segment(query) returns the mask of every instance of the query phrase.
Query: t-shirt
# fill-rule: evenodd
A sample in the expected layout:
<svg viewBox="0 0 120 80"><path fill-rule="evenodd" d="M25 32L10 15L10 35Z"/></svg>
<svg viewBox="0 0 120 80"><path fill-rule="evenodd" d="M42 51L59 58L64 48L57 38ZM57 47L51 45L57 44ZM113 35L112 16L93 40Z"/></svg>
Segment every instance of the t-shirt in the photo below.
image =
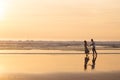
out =
<svg viewBox="0 0 120 80"><path fill-rule="evenodd" d="M95 48L95 42L92 42L91 46L92 44L92 48Z"/></svg>

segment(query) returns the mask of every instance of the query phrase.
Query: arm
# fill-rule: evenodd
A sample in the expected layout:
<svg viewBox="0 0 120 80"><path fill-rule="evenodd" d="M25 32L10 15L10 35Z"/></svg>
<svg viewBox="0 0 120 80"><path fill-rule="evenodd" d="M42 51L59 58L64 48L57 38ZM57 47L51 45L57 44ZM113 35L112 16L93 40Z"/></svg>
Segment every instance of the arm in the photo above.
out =
<svg viewBox="0 0 120 80"><path fill-rule="evenodd" d="M92 44L94 43L90 44L90 46L94 45Z"/></svg>

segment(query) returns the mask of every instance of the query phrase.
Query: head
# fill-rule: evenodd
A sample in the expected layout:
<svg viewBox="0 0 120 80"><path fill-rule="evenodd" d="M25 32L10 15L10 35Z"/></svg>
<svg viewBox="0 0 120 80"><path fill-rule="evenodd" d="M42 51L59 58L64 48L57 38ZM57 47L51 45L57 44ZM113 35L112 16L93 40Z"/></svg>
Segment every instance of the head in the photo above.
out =
<svg viewBox="0 0 120 80"><path fill-rule="evenodd" d="M85 39L84 41L85 45L87 42Z"/></svg>
<svg viewBox="0 0 120 80"><path fill-rule="evenodd" d="M87 41L85 39L84 41L84 45L87 45Z"/></svg>
<svg viewBox="0 0 120 80"><path fill-rule="evenodd" d="M95 40L91 39L92 42Z"/></svg>

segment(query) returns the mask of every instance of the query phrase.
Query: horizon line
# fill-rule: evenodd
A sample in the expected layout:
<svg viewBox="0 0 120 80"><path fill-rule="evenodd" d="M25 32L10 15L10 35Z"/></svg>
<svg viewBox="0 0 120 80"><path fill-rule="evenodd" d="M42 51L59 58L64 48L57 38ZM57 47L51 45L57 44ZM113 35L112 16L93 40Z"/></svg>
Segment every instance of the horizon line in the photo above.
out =
<svg viewBox="0 0 120 80"><path fill-rule="evenodd" d="M88 38L75 39L74 38L72 39L54 39L50 38L46 39L42 38L32 38L34 39L28 38L0 38L0 41L85 41L83 40L91 41L89 40L94 39L94 41L120 41L120 39L97 39L93 37L93 38L86 39Z"/></svg>
<svg viewBox="0 0 120 80"><path fill-rule="evenodd" d="M28 55L71 55L75 54L73 55L83 54L84 55L86 53L53 53L47 52L45 53L0 53L0 55L4 55L3 54L7 55L11 54L10 55L14 54L19 55L17 54ZM120 54L120 53L98 53L101 54Z"/></svg>

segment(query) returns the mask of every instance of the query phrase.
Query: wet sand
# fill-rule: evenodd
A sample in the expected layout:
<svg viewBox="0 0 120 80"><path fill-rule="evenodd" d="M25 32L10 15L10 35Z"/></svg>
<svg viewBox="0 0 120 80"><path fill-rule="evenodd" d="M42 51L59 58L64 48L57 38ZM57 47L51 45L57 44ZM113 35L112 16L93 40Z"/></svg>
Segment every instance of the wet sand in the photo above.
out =
<svg viewBox="0 0 120 80"><path fill-rule="evenodd" d="M71 72L75 73L84 72L84 64L85 60L84 62L85 55L81 54L68 54L70 55L64 54L58 54L60 55L52 54L54 55L48 54L41 54L43 55L39 54L34 55L28 54L30 55L20 54L16 55L12 54L1 54L0 57L0 73L59 73L63 72L61 73L67 72L71 73ZM89 72L94 71L94 72L98 71L107 72L116 71L120 71L120 63L119 65L120 59L120 55L118 54L98 54L97 61L96 59L95 69L93 70L91 70L92 60L92 54L90 54L90 59L88 63L88 66L86 71Z"/></svg>
<svg viewBox="0 0 120 80"><path fill-rule="evenodd" d="M84 70L84 64L85 54L59 54L55 53L57 54L34 54L16 54L18 55L12 54L0 54L0 80L120 80L120 63L119 65L120 59L120 54L99 54L95 63L95 68L93 69L91 69L92 59L92 54L89 55L90 59L87 65L87 70Z"/></svg>
<svg viewBox="0 0 120 80"><path fill-rule="evenodd" d="M61 73L47 74L13 74L2 77L0 77L0 80L120 80L120 72L98 72L100 73L94 72L96 73Z"/></svg>

